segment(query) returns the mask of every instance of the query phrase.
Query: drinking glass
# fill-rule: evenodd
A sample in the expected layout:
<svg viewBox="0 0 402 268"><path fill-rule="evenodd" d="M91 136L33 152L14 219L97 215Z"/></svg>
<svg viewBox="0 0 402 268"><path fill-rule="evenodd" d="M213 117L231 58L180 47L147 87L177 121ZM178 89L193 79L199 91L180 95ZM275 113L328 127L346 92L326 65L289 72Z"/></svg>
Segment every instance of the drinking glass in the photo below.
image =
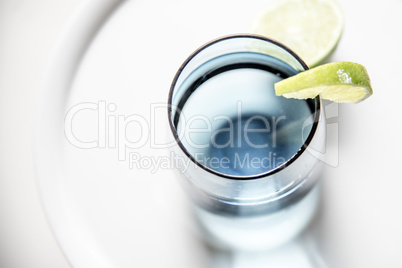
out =
<svg viewBox="0 0 402 268"><path fill-rule="evenodd" d="M274 83L308 69L307 65L293 52L285 46L275 41L261 36L246 34L240 34L222 37L205 44L188 57L178 71L172 82L168 99L168 117L171 130L176 142L174 147L175 157L182 184L192 201L197 219L209 242L218 247L252 250L272 248L290 240L302 231L312 218L318 201L319 193L318 186L322 161L316 157L317 153L325 151L325 118L319 97L305 100L289 99L274 94Z"/></svg>

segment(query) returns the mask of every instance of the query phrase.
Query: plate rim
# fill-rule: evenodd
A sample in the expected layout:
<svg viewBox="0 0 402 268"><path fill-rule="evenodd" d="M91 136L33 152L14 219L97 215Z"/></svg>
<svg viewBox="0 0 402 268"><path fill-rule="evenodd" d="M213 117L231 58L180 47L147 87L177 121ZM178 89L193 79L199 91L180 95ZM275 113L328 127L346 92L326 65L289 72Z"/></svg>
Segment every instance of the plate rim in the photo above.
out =
<svg viewBox="0 0 402 268"><path fill-rule="evenodd" d="M87 261L85 256L81 256L74 245L68 242L69 235L64 231L67 224L59 216L64 205L61 195L56 189L63 176L61 170L61 153L57 148L61 148L61 138L63 134L64 110L68 93L76 74L77 69L96 35L107 21L125 0L84 0L75 10L62 29L49 55L41 80L35 105L33 133L33 161L35 181L42 209L51 232L56 239L58 245L70 265L74 266L93 267Z"/></svg>

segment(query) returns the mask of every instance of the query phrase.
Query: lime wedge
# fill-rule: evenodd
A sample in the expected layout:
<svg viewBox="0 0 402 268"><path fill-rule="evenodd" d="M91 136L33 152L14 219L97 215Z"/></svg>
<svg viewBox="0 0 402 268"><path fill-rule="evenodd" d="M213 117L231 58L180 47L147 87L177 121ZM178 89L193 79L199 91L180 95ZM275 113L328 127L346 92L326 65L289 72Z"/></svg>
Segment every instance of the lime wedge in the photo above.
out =
<svg viewBox="0 0 402 268"><path fill-rule="evenodd" d="M287 98L293 98L302 99L313 98L319 95L324 99L326 99L337 102L342 102L357 103L369 97L373 92L370 83L370 79L364 66L351 62L336 62L322 65L300 73L296 75L280 81L275 84L275 91L276 95L280 95Z"/></svg>
<svg viewBox="0 0 402 268"><path fill-rule="evenodd" d="M293 50L311 67L318 65L324 59L335 49L341 36L343 28L343 14L338 4L333 0L281 0L272 4L257 17L253 23L251 32L258 34L277 40Z"/></svg>

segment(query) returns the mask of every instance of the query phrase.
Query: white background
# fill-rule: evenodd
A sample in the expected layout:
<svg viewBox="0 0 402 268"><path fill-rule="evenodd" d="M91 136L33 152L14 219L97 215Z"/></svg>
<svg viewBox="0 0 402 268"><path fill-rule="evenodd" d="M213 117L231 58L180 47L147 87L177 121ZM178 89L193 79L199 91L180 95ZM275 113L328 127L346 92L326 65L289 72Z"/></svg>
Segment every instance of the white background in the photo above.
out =
<svg viewBox="0 0 402 268"><path fill-rule="evenodd" d="M339 163L334 167L327 166L325 170L324 197L319 216L318 232L321 236L324 255L335 259L336 267L402 267L402 229L401 195L402 179L400 173L402 144L400 139L402 126L400 104L402 89L400 80L402 56L402 35L400 29L402 22L402 0L373 1L340 1L345 14L346 24L344 35L334 56L333 60L346 60L359 62L366 66L371 76L375 95L359 105L339 105L338 132ZM0 267L11 268L58 268L69 267L50 231L40 204L35 182L32 154L32 132L35 104L41 78L49 52L64 24L81 1L75 0L0 0L0 193Z"/></svg>
<svg viewBox="0 0 402 268"><path fill-rule="evenodd" d="M32 149L32 132L35 103L41 78L50 50L62 28L74 10L81 1L77 0L36 0L32 1L24 0L0 0L0 75L0 123L1 127L0 138L0 267L9 268L60 268L69 267L57 245L51 233L42 211L37 191L33 172Z"/></svg>

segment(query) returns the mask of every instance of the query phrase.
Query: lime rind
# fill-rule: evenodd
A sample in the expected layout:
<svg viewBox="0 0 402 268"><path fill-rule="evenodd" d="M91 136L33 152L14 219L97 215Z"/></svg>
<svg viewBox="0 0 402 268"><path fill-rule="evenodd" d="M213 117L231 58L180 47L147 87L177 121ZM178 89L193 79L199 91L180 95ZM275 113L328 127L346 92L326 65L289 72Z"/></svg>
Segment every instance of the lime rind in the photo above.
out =
<svg viewBox="0 0 402 268"><path fill-rule="evenodd" d="M340 103L358 103L364 100L373 94L371 88L359 86L347 85L339 85L333 86L324 86L312 88L308 88L297 92L286 93L281 96L288 98L303 99L314 98L319 95L324 99Z"/></svg>
<svg viewBox="0 0 402 268"><path fill-rule="evenodd" d="M337 62L319 66L283 80L275 84L275 94L288 98L304 99L313 98L319 95L324 99L326 99L337 102L354 103L360 102L371 96L373 92L371 86L370 79L366 69L362 65L351 62Z"/></svg>

